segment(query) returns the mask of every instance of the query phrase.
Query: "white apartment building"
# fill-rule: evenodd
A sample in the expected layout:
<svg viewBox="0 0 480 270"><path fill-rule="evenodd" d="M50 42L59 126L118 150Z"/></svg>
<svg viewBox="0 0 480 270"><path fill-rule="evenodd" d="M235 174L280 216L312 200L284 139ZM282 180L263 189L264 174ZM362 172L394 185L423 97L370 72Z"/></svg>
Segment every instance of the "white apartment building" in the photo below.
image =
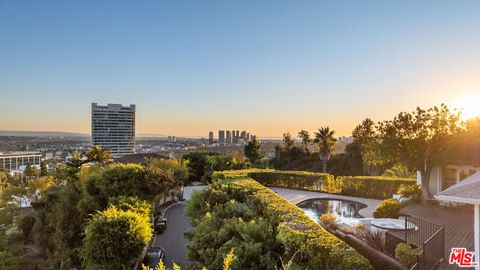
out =
<svg viewBox="0 0 480 270"><path fill-rule="evenodd" d="M24 151L17 151L13 152L0 152L0 168L10 171L18 170L21 166L25 166L29 165L38 167L40 166L41 158L42 156L40 152Z"/></svg>
<svg viewBox="0 0 480 270"><path fill-rule="evenodd" d="M135 145L135 105L125 106L118 104L98 105L96 103L92 103L92 144L111 151L113 157L117 158L126 155L134 153Z"/></svg>

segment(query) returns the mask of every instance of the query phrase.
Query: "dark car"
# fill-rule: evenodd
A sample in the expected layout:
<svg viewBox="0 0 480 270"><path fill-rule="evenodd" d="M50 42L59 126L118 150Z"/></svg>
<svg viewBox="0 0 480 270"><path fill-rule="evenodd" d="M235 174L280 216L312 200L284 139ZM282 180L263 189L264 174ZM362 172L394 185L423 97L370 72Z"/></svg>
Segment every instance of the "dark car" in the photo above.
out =
<svg viewBox="0 0 480 270"><path fill-rule="evenodd" d="M145 257L144 255L143 263L144 265L149 267L153 269L157 268L156 267L159 263L161 260L163 263L165 256L165 252L163 248L159 247L152 247L147 250Z"/></svg>
<svg viewBox="0 0 480 270"><path fill-rule="evenodd" d="M156 220L155 219L154 229L157 234L162 234L166 228L167 224L167 219L165 218L160 218Z"/></svg>

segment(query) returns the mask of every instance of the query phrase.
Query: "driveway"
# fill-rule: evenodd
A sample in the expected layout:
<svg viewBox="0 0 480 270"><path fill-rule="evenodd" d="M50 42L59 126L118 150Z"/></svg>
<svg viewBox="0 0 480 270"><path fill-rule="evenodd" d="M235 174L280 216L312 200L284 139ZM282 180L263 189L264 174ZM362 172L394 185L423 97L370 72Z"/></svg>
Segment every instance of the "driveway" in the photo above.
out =
<svg viewBox="0 0 480 270"><path fill-rule="evenodd" d="M319 198L324 199L338 199L352 201L361 203L367 206L359 211L359 214L363 217L368 218L372 217L373 213L378 205L382 202L381 200L364 198L339 195L301 190L273 187L269 188L280 196L292 203L296 205L301 202L306 200Z"/></svg>
<svg viewBox="0 0 480 270"><path fill-rule="evenodd" d="M184 232L191 228L187 218L184 213L185 206L185 202L170 206L165 211L164 217L167 218L167 227L163 234L156 236L153 243L153 246L165 248L165 263L167 267L172 268L173 261L180 265L181 265L184 270L188 264L187 251L186 246L189 241L184 236ZM193 191L196 190L201 190L207 187L205 186L187 186L184 191L184 199L189 200Z"/></svg>

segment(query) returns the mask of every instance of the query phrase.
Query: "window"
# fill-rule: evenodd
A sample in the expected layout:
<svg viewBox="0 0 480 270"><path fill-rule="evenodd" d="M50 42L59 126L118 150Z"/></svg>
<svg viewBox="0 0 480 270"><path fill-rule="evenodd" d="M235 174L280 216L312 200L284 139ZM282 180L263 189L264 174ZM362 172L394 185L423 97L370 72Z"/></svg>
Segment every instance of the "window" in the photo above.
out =
<svg viewBox="0 0 480 270"><path fill-rule="evenodd" d="M444 168L442 172L442 181L441 186L443 191L444 190L450 187L455 184L456 184L457 180L457 169L455 168Z"/></svg>

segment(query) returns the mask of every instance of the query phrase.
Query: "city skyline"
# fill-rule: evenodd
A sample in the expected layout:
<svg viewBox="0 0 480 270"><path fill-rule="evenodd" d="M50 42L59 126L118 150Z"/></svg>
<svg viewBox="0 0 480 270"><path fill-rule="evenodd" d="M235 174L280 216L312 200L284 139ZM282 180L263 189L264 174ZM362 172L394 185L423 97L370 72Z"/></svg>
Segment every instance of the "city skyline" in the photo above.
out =
<svg viewBox="0 0 480 270"><path fill-rule="evenodd" d="M366 116L375 121L390 119L401 111L412 111L418 106L426 108L444 103L459 108L463 106L468 117L480 114L480 71L479 1L465 1L461 6L449 1L395 3L382 1L337 3L269 1L254 4L245 2L204 4L195 2L188 3L144 2L134 6L106 1L74 3L43 2L0 2L0 30L3 40L0 44L0 91L9 94L0 100L0 130L90 132L90 103L137 104L136 133L199 137L206 137L210 130L241 128L264 137L279 137L287 131L294 135L302 129L312 132L322 126L330 126L338 136L348 135Z"/></svg>

